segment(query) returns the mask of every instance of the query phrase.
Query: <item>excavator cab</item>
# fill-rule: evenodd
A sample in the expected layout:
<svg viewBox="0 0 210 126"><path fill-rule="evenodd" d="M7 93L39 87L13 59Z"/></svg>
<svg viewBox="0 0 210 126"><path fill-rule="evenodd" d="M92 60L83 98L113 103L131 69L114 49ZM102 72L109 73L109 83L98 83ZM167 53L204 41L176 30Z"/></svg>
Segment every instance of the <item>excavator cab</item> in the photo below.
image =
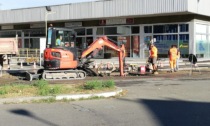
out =
<svg viewBox="0 0 210 126"><path fill-rule="evenodd" d="M46 48L44 52L44 68L47 69L72 69L77 68L78 64L77 57L78 59L77 53L77 49L75 46L76 37L76 33L74 30L67 28L63 28L49 27L48 30L46 45Z"/></svg>
<svg viewBox="0 0 210 126"><path fill-rule="evenodd" d="M47 44L46 42L47 48L66 48L71 47L73 48L75 44L76 38L76 32L74 30L67 28L63 28L49 27L48 29L47 40Z"/></svg>

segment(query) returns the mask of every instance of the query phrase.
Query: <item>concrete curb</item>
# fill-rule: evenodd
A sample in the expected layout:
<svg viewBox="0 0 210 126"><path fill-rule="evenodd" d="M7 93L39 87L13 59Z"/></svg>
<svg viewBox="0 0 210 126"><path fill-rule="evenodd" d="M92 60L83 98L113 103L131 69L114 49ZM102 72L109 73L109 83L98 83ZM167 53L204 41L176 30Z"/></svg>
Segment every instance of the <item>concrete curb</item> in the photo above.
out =
<svg viewBox="0 0 210 126"><path fill-rule="evenodd" d="M67 99L70 100L75 100L83 98L88 99L86 98L97 97L106 97L104 98L112 97L117 95L123 91L121 88L117 88L117 90L116 91L108 92L101 93L89 94L81 94L67 95L59 95L54 98L57 100Z"/></svg>
<svg viewBox="0 0 210 126"><path fill-rule="evenodd" d="M53 96L45 96L33 97L29 97L13 98L4 98L0 99L0 104L4 104L17 103L28 102L38 100L43 100L51 98L55 98L55 100L62 100L64 99L71 100L86 99L94 97L104 97L106 98L115 96L119 94L123 91L121 88L117 87L118 88L114 91L108 92L97 93L91 94L69 94L68 96L68 94Z"/></svg>
<svg viewBox="0 0 210 126"><path fill-rule="evenodd" d="M0 104L5 104L16 103L29 102L35 100L42 100L52 98L54 98L54 96L41 96L37 97L25 97L11 98L4 98L0 99Z"/></svg>

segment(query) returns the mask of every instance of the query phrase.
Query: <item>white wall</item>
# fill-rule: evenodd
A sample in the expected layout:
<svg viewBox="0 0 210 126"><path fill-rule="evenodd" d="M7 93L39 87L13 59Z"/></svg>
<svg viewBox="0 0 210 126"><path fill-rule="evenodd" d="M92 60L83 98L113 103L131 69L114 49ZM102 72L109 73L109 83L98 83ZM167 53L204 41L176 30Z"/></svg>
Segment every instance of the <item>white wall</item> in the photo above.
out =
<svg viewBox="0 0 210 126"><path fill-rule="evenodd" d="M48 16L48 20L54 21L58 21L69 20L67 21L94 19L116 17L123 17L136 16L141 17L145 16L166 15L170 15L180 13L187 13L189 0L111 0L107 1L98 1L79 3L70 4L53 6L52 5L51 10L56 12L56 13ZM30 8L10 10L4 10L0 11L0 24L25 23L32 22L44 22L45 18L45 14L46 10L45 7L37 7L35 8ZM209 0L204 0L207 1Z"/></svg>

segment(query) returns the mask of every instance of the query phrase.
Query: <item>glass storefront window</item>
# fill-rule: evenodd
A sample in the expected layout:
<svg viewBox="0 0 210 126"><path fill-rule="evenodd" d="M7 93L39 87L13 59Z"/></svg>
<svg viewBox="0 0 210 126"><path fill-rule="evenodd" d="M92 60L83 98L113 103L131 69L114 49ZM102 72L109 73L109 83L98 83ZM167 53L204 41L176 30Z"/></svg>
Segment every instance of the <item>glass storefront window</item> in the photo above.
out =
<svg viewBox="0 0 210 126"><path fill-rule="evenodd" d="M180 34L179 37L179 43L178 47L180 51L181 55L181 57L186 58L188 57L189 49L189 34Z"/></svg>
<svg viewBox="0 0 210 126"><path fill-rule="evenodd" d="M32 38L28 39L24 39L24 48L37 49L41 48L40 47L40 39L38 38Z"/></svg>
<svg viewBox="0 0 210 126"><path fill-rule="evenodd" d="M117 33L117 27L105 27L104 29L105 35L116 35Z"/></svg>
<svg viewBox="0 0 210 126"><path fill-rule="evenodd" d="M39 37L43 36L41 37L45 36L45 29L30 29L22 31L24 32L24 36L27 37L25 36L30 37Z"/></svg>
<svg viewBox="0 0 210 126"><path fill-rule="evenodd" d="M117 26L117 34L123 35L127 35L131 33L131 29L130 26Z"/></svg>
<svg viewBox="0 0 210 126"><path fill-rule="evenodd" d="M180 32L189 32L189 24L181 24L179 25L180 27Z"/></svg>
<svg viewBox="0 0 210 126"><path fill-rule="evenodd" d="M177 33L178 31L178 24L170 24L166 25L154 25L154 27L153 32L156 33Z"/></svg>
<svg viewBox="0 0 210 126"><path fill-rule="evenodd" d="M115 27L105 27L104 29L105 35L121 35L130 34L130 27L128 26L119 26Z"/></svg>
<svg viewBox="0 0 210 126"><path fill-rule="evenodd" d="M144 26L144 33L152 33L152 26Z"/></svg>
<svg viewBox="0 0 210 126"><path fill-rule="evenodd" d="M177 45L178 43L178 35L174 34L170 35L155 35L152 37L157 39L156 40L155 44L158 49L159 57L167 57L169 48L172 46L170 45Z"/></svg>
<svg viewBox="0 0 210 126"><path fill-rule="evenodd" d="M110 47L104 46L104 55L109 54L111 54L112 57L117 57L118 55L118 54L115 50L108 48ZM112 41L118 42L117 41L117 36L108 36L108 38ZM106 56L105 57L106 59Z"/></svg>
<svg viewBox="0 0 210 126"><path fill-rule="evenodd" d="M136 34L140 33L140 27L138 26L131 26L131 32L132 34Z"/></svg>
<svg viewBox="0 0 210 126"><path fill-rule="evenodd" d="M11 37L16 37L17 34L19 38L20 36L21 38L21 32L19 31L4 31L0 32L0 37L4 38Z"/></svg>
<svg viewBox="0 0 210 126"><path fill-rule="evenodd" d="M86 29L86 34L88 35L92 35L93 33L93 32L92 28L88 28L90 29Z"/></svg>
<svg viewBox="0 0 210 126"><path fill-rule="evenodd" d="M154 28L153 32L156 33L164 33L164 25L155 25Z"/></svg>
<svg viewBox="0 0 210 126"><path fill-rule="evenodd" d="M207 35L198 35L197 33L196 38L196 55L198 58L202 58L207 56L209 51L208 46L209 43L207 41Z"/></svg>
<svg viewBox="0 0 210 126"><path fill-rule="evenodd" d="M113 43L117 44L114 42L121 42L121 41L125 42L125 47L126 57L131 57L132 54L130 53L131 49L131 45L129 44L131 44L130 40L130 36L108 36L109 40L113 41ZM118 55L119 55L117 51L110 48L106 46L104 46L104 54L111 54L111 57L118 57Z"/></svg>
<svg viewBox="0 0 210 126"><path fill-rule="evenodd" d="M85 28L80 28L82 29L75 29L76 33L77 31L77 36L84 36L85 34Z"/></svg>
<svg viewBox="0 0 210 126"><path fill-rule="evenodd" d="M76 46L78 50L78 56L82 56L81 55L83 51L83 50L87 48L87 43L85 41L85 37L76 37L75 47Z"/></svg>
<svg viewBox="0 0 210 126"><path fill-rule="evenodd" d="M104 33L103 28L97 28L96 34L99 35L103 35Z"/></svg>

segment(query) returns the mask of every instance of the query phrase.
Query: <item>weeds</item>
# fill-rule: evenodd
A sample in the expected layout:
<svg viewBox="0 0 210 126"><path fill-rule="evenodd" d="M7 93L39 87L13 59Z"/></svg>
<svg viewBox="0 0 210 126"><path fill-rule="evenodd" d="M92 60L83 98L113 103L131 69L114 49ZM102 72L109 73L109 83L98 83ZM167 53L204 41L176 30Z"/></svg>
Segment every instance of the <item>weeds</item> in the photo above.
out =
<svg viewBox="0 0 210 126"><path fill-rule="evenodd" d="M79 84L75 85L51 85L47 82L49 81L41 80L36 80L38 81L34 81L31 85L20 84L16 84L4 85L0 86L0 98L14 97L31 96L51 96L59 94L86 93L91 93L100 91L105 90L109 90L109 88L111 88L115 87L115 83L113 80L109 80L105 81L97 80L88 81L83 85Z"/></svg>
<svg viewBox="0 0 210 126"><path fill-rule="evenodd" d="M96 90L104 88L113 88L115 86L115 82L112 80L102 81L95 80L91 81L87 81L84 86L84 89L89 90L91 90L96 89Z"/></svg>
<svg viewBox="0 0 210 126"><path fill-rule="evenodd" d="M104 84L102 86L106 88L113 88L115 86L115 82L112 80L108 80L102 83Z"/></svg>
<svg viewBox="0 0 210 126"><path fill-rule="evenodd" d="M50 95L59 94L61 91L61 86L49 86L49 85L48 81L42 80L37 80L33 85L33 86L38 87L39 91L38 92L39 95L43 96Z"/></svg>

